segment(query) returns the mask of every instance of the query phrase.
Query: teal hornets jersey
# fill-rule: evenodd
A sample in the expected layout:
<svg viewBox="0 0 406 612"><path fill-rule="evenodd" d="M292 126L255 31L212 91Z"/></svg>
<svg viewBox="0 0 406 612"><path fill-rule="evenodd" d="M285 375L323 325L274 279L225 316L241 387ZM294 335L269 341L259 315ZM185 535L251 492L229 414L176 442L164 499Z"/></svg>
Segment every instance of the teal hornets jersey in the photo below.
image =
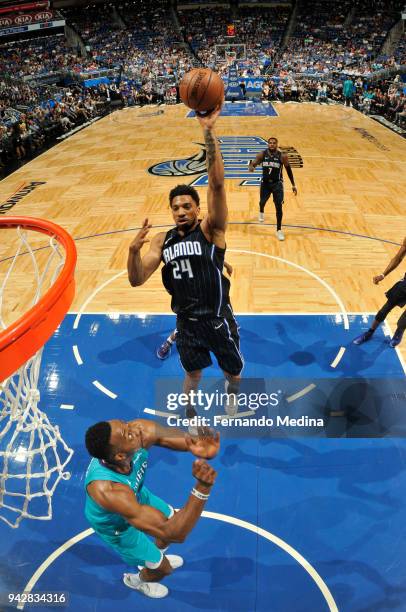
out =
<svg viewBox="0 0 406 612"><path fill-rule="evenodd" d="M93 481L98 480L107 480L123 484L129 486L134 492L136 496L140 493L143 485L147 467L148 451L144 449L140 449L134 455L132 462L132 470L128 475L122 474L117 472L103 464L99 459L93 458L90 463L86 473L85 480L86 497L85 514L87 519L96 532L98 533L112 536L127 529L129 525L121 515L108 511L95 502L87 492L87 485Z"/></svg>

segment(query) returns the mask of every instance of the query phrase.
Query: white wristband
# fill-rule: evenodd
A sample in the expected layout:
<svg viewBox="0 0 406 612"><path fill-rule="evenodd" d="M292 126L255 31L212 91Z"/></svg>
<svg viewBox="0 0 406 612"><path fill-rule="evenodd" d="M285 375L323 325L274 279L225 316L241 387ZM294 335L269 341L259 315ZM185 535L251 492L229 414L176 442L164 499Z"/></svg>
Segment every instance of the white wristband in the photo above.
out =
<svg viewBox="0 0 406 612"><path fill-rule="evenodd" d="M201 500L205 501L209 498L209 494L204 494L197 490L198 489L193 488L191 492L192 495Z"/></svg>

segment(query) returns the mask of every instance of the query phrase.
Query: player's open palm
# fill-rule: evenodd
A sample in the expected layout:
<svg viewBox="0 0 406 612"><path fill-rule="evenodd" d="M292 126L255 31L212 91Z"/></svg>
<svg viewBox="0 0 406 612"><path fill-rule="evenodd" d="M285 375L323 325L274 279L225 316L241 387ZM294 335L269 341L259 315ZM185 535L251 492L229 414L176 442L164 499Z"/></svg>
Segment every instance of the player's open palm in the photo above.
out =
<svg viewBox="0 0 406 612"><path fill-rule="evenodd" d="M190 452L196 456L206 459L211 459L218 454L220 447L220 436L219 432L214 432L206 428L199 428L199 432L198 437L192 437L189 435L185 436L187 446Z"/></svg>
<svg viewBox="0 0 406 612"><path fill-rule="evenodd" d="M135 237L130 246L133 251L139 251L145 243L149 242L147 236L152 226L148 223L148 219L145 219L141 228Z"/></svg>

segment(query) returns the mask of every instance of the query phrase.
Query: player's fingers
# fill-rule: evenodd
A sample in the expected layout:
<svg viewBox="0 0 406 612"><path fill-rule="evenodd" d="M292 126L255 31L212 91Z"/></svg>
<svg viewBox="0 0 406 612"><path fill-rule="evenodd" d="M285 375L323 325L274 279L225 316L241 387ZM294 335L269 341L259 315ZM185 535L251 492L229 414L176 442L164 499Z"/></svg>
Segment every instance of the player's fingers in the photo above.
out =
<svg viewBox="0 0 406 612"><path fill-rule="evenodd" d="M206 482L211 483L213 483L217 475L216 471L213 469L212 469L208 472L207 472L205 476Z"/></svg>
<svg viewBox="0 0 406 612"><path fill-rule="evenodd" d="M204 462L199 468L198 473L199 471L199 478L202 478L200 479L205 480L206 477L209 473L210 468L206 462Z"/></svg>

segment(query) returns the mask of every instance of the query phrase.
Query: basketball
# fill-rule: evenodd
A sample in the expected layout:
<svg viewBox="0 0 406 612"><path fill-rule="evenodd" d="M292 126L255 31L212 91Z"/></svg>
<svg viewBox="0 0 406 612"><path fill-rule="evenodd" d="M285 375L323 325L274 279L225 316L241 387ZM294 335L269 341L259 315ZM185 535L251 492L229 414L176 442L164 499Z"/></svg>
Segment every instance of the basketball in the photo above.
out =
<svg viewBox="0 0 406 612"><path fill-rule="evenodd" d="M198 68L192 70L185 74L180 84L179 91L180 97L183 103L191 109L202 112L211 110L221 103L224 96L224 85L220 76L215 72L208 68Z"/></svg>

